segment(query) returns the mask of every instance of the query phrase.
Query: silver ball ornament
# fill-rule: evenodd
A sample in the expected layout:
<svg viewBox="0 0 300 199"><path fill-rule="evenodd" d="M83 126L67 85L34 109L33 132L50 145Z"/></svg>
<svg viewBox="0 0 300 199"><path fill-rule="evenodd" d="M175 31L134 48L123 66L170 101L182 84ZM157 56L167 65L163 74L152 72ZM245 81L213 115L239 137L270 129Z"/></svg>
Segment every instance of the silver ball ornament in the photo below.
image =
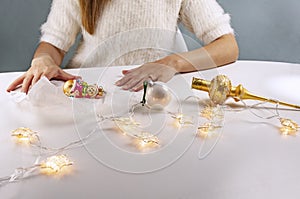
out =
<svg viewBox="0 0 300 199"><path fill-rule="evenodd" d="M150 82L148 85L148 87L146 93L146 98L147 106L148 104L151 108L155 108L162 109L165 107L170 103L171 99L171 95L170 91L168 87L162 83L154 82Z"/></svg>

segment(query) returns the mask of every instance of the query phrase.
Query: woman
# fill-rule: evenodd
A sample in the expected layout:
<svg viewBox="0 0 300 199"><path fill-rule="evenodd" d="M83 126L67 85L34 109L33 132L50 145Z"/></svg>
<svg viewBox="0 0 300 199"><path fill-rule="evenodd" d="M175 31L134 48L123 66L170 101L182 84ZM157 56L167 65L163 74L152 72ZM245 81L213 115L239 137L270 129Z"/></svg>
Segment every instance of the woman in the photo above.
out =
<svg viewBox="0 0 300 199"><path fill-rule="evenodd" d="M114 65L122 65L137 64L136 60L140 61L141 66L131 70L122 71L124 77L117 81L116 85L121 87L126 90L139 91L142 87L142 82L149 78L155 81L168 81L177 73L208 69L217 66L219 66L233 62L238 58L238 47L230 23L230 18L228 14L224 14L223 10L215 0L136 0L132 1L118 0L53 0L51 9L46 23L42 25L41 30L42 34L39 45L34 54L29 70L14 81L6 90L11 91L20 85L22 85L21 91L27 93L30 87L36 83L43 76L52 79L68 80L76 78L76 76L64 72L60 67L65 54L73 44L78 33L81 32L82 36L82 40L75 55L71 61L69 67L90 67L84 63L97 63L97 60L105 59L104 55L91 52L105 41L117 35L125 33L128 34L133 30L146 30L150 28L161 31L177 32L177 26L179 21L198 37L205 45L204 47L188 52L175 53L162 56L164 53L158 53L152 49L144 50L137 50L130 52L115 60ZM153 36L149 45L156 44L160 42ZM118 40L120 45L128 40ZM147 30L149 37L154 35Z"/></svg>

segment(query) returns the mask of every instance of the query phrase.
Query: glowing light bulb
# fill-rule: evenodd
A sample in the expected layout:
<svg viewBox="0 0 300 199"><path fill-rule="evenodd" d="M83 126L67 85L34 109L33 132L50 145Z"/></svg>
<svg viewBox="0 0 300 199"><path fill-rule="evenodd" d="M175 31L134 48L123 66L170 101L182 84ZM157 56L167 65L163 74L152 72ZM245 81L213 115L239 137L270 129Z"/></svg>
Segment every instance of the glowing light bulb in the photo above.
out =
<svg viewBox="0 0 300 199"><path fill-rule="evenodd" d="M295 135L297 132L299 128L299 125L297 123L290 119L283 118L279 118L280 121L282 126L280 127L280 131L282 135Z"/></svg>
<svg viewBox="0 0 300 199"><path fill-rule="evenodd" d="M136 134L136 138L140 141L139 143L140 147L151 146L155 146L159 145L159 141L158 137L147 132L142 132L141 134L137 135Z"/></svg>
<svg viewBox="0 0 300 199"><path fill-rule="evenodd" d="M73 161L72 163L66 156L66 155L61 154L63 155L58 155L49 157L43 162L42 162L40 167L43 169L48 169L54 173L56 173L62 170L62 168L68 166L73 165Z"/></svg>
<svg viewBox="0 0 300 199"><path fill-rule="evenodd" d="M138 147L139 148L149 147L153 147L159 145L159 139L155 136L154 135L147 132L144 132L142 128L141 129L140 124L131 118L115 118L114 121L118 127L123 133L124 134L136 139Z"/></svg>
<svg viewBox="0 0 300 199"><path fill-rule="evenodd" d="M181 113L174 115L172 115L173 118L177 120L180 125L187 125L192 124L194 123L193 118L192 116L188 116Z"/></svg>
<svg viewBox="0 0 300 199"><path fill-rule="evenodd" d="M121 117L119 118L114 118L114 121L120 124L125 125L139 126L140 124L131 118L127 118Z"/></svg>
<svg viewBox="0 0 300 199"><path fill-rule="evenodd" d="M218 105L216 106L206 106L202 111L201 109L200 116L205 118L209 120L217 118L223 118L224 116L224 114L221 108L222 107Z"/></svg>
<svg viewBox="0 0 300 199"><path fill-rule="evenodd" d="M114 120L113 120L117 126L121 131L123 134L124 135L128 135L133 136L140 133L140 124L133 119L131 118L126 118L120 117L122 118L114 118Z"/></svg>
<svg viewBox="0 0 300 199"><path fill-rule="evenodd" d="M37 133L28 128L23 127L19 127L21 128L18 128L12 131L11 137L12 136L16 138L18 142L23 143L31 143L35 142L38 138Z"/></svg>
<svg viewBox="0 0 300 199"><path fill-rule="evenodd" d="M198 132L200 137L204 138L216 136L215 135L218 133L215 131L223 126L216 126L211 123L204 123L202 126L198 127Z"/></svg>

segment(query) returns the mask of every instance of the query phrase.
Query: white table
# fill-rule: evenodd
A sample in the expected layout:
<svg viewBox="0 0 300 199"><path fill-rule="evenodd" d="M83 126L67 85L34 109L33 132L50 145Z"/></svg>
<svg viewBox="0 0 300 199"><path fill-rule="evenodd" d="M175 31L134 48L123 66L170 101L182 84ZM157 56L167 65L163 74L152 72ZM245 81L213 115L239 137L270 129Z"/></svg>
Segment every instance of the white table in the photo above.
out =
<svg viewBox="0 0 300 199"><path fill-rule="evenodd" d="M129 142L127 137L117 133L111 133L112 129L101 126L104 130L96 134L85 146L63 152L74 161L74 165L66 169L67 173L55 176L37 175L21 181L0 187L0 198L50 198L214 198L227 199L238 198L299 198L300 194L300 161L299 157L300 147L300 137L281 136L278 129L280 123L276 118L268 120L259 118L245 110L240 112L226 111L223 131L217 143L211 152L202 159L197 158L201 146L207 147L210 143L198 137L190 137L186 136L193 127L188 127L181 132L177 132L175 140L170 143L163 142L161 148L153 153L140 153L131 148L127 151L122 149L127 148ZM11 137L11 131L19 127L25 126L39 132L43 145L54 147L63 146L85 135L95 127L95 109L102 107L101 103L91 103L86 100L73 103L60 105L55 103L46 107L30 105L30 103L18 104L11 100L5 90L11 81L21 73L1 73L0 78L0 102L1 106L0 119L1 123L0 146L0 177L11 174L15 168L31 166L37 157L36 151L29 146L25 147L14 143ZM175 77L168 85L176 92L181 92L183 96L192 93L189 88L192 76L210 79L218 74L226 74L232 81L233 85L243 84L249 91L264 96L285 101L296 104L300 104L300 66L296 64L267 62L245 61L239 61L233 64L216 69ZM100 82L111 94L106 106L100 110L114 106L114 111L117 115L129 102L122 100L141 96L141 92L134 94L120 90L112 84L120 77L120 67L105 69L69 70L80 74L89 83ZM281 115L300 123L299 111L279 109ZM198 96L204 99L208 99L207 94L200 91L192 91ZM233 100L228 100L228 104L233 104ZM86 110L91 106L93 110ZM170 129L167 133L172 133Z"/></svg>

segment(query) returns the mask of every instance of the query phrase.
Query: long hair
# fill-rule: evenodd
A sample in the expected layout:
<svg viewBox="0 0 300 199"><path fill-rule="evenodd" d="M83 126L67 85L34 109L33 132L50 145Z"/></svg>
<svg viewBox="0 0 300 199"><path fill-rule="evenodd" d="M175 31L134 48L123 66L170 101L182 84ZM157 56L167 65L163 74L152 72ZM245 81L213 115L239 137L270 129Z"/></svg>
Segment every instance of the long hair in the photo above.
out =
<svg viewBox="0 0 300 199"><path fill-rule="evenodd" d="M98 19L99 20L101 13L104 8L105 4L110 0L79 0L81 11L81 18L83 27L87 30L86 31L92 35L95 31L97 23Z"/></svg>

